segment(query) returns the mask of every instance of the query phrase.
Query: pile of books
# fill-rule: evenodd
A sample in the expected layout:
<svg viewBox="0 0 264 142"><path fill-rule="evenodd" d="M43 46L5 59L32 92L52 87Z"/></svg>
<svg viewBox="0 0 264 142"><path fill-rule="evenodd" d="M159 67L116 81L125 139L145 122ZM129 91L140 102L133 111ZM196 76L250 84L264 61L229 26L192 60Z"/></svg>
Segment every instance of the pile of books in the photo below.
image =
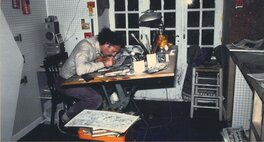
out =
<svg viewBox="0 0 264 142"><path fill-rule="evenodd" d="M90 135L93 137L107 136L111 136L118 137L122 134L119 132L117 132L104 129L100 129L86 128L82 128L82 130L85 134Z"/></svg>
<svg viewBox="0 0 264 142"><path fill-rule="evenodd" d="M65 127L81 127L83 132L92 136L92 137L107 136L113 136L118 137L126 132L128 128L138 120L139 120L139 116L137 116L121 113L108 111L96 110L83 110L66 124Z"/></svg>
<svg viewBox="0 0 264 142"><path fill-rule="evenodd" d="M247 138L246 134L242 126L240 127L234 128L232 127L224 128L222 132L222 134L224 142L246 142L248 141Z"/></svg>

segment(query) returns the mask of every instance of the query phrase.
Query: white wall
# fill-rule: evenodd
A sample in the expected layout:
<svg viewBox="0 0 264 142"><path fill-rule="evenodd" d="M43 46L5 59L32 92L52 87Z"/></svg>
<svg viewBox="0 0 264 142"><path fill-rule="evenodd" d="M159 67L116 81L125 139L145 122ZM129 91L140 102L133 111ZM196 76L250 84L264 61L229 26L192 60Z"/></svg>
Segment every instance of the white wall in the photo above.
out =
<svg viewBox="0 0 264 142"><path fill-rule="evenodd" d="M94 31L94 35L98 35L98 25L97 10L96 8L93 9L93 13L94 14L90 15L87 8L87 2L94 1L96 0L73 0L65 2L65 0L47 0L47 14L49 15L53 15L57 16L59 23L60 28L60 32L65 40L65 46L66 52L71 53L71 52L75 46L80 40L84 39L84 33L87 32L92 32L91 19L93 19ZM82 29L81 26L81 19L85 19L85 22L90 23L90 28L88 29ZM96 1L95 3L95 7L96 7Z"/></svg>
<svg viewBox="0 0 264 142"><path fill-rule="evenodd" d="M1 33L5 38L1 38L1 49L0 53L8 51L8 57L1 59L1 62L5 60L4 65L8 67L9 74L4 76L7 77L13 82L18 83L18 85L14 84L8 84L8 86L3 86L7 89L10 89L10 91L18 91L18 98L14 97L11 93L5 93L5 103L12 100L13 102L8 105L1 109L8 109L8 111L1 111L2 113L1 118L6 117L6 114L13 113L12 110L15 110L14 116L9 116L9 120L1 121L5 124L12 128L9 131L5 128L0 130L6 130L9 135L11 132L12 140L19 139L38 125L42 120L42 112L41 105L39 97L39 91L37 75L37 71L44 58L44 48L43 44L44 38L44 19L47 16L46 11L45 0L38 0L30 1L31 15L22 15L22 9L12 9L12 1L2 0L1 4L1 8L7 23L11 31L10 35L8 35L9 40L5 39L7 35L5 31L2 32L2 29L6 30L7 28L1 28ZM23 62L23 58L21 56L21 53L25 56L25 63L23 63L22 74L20 71L19 76L13 77L13 72L19 71L16 64ZM13 42L13 36L21 33L22 37L22 42ZM20 85L20 79L26 75L28 82ZM18 59L14 64L12 61L13 59ZM13 125L9 125L8 121L12 121ZM17 54L17 49L20 53L21 52L18 56ZM6 49L2 48L4 45ZM11 137L8 135L8 139ZM6 67L1 68L1 70Z"/></svg>
<svg viewBox="0 0 264 142"><path fill-rule="evenodd" d="M66 44L69 48L65 50L70 51L74 47L76 43L84 37L82 33L87 31L80 29L81 23L81 18L92 18L87 11L87 2L92 0L81 1L83 0L68 1L46 0L38 0L30 1L31 15L22 15L22 9L12 9L12 1L0 0L2 12L1 11L1 46L0 50L1 56L1 100L6 103L1 103L1 128L2 135L5 140L18 140L38 125L42 120L42 113L37 75L37 71L44 58L45 37L44 19L49 15L57 15L60 23L60 30L65 35L68 29L69 29L68 37L72 36ZM93 17L95 26L94 33L98 33L97 9L95 8ZM12 37L18 34L22 34L22 42L15 42ZM28 83L20 85L20 78L26 76L27 76ZM20 64L23 60L21 53L25 56L25 63ZM11 72L10 74L6 75L10 70L14 70L18 72ZM7 77L11 82L6 81ZM15 54L19 51L19 56ZM2 68L7 68L6 70L2 70ZM1 55L5 53L5 57ZM9 89L11 85L13 89ZM2 20L4 17L7 20ZM6 48L2 48L3 45ZM70 24L72 20L72 25Z"/></svg>
<svg viewBox="0 0 264 142"><path fill-rule="evenodd" d="M13 38L13 36L8 25L1 9L0 12L0 30L1 28L0 37L0 41L1 45L0 50L1 48L0 57L0 84L1 106L1 141L10 141L12 136L16 110L18 95L19 91L20 79L22 71L23 61L21 53L18 47Z"/></svg>
<svg viewBox="0 0 264 142"><path fill-rule="evenodd" d="M252 97L253 97L253 93L248 84L246 80L242 74L238 66L236 66L235 85L234 91L233 106L232 123L232 127L238 127L243 126L244 130L249 130L250 128L251 113L253 100Z"/></svg>

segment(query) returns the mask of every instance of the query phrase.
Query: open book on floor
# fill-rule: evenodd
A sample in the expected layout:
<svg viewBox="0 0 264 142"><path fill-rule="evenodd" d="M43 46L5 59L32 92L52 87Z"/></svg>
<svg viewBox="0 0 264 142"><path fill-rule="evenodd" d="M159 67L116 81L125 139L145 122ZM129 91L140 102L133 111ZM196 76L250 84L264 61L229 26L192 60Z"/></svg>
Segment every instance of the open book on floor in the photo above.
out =
<svg viewBox="0 0 264 142"><path fill-rule="evenodd" d="M68 122L65 126L66 127L86 127L96 129L102 129L120 133L122 133L126 132L128 128L138 120L139 120L139 116L135 116L122 113L108 111L96 110L89 110L85 109Z"/></svg>

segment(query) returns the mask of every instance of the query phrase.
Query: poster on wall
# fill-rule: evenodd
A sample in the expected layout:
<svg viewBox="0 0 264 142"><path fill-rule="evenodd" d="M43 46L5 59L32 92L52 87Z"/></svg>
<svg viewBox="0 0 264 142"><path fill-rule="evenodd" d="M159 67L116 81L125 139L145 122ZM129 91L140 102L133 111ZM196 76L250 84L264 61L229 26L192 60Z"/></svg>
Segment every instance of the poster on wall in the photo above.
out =
<svg viewBox="0 0 264 142"><path fill-rule="evenodd" d="M88 23L85 19L81 19L81 26L82 30L89 30L90 28L90 23Z"/></svg>
<svg viewBox="0 0 264 142"><path fill-rule="evenodd" d="M88 38L92 37L92 33L90 32L85 32L84 34L84 38Z"/></svg>
<svg viewBox="0 0 264 142"><path fill-rule="evenodd" d="M95 2L87 2L87 5L89 16L93 16L94 14Z"/></svg>
<svg viewBox="0 0 264 142"><path fill-rule="evenodd" d="M30 1L28 0L23 0L21 1L22 5L22 12L24 15L28 15L31 14L30 5Z"/></svg>
<svg viewBox="0 0 264 142"><path fill-rule="evenodd" d="M12 0L12 8L15 9L20 9L20 0Z"/></svg>

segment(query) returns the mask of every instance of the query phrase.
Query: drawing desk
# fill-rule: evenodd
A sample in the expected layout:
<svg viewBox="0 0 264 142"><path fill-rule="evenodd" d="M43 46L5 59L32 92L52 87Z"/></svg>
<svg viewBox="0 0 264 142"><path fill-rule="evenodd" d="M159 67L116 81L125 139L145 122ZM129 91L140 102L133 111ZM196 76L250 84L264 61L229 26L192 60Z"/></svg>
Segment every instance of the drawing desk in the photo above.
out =
<svg viewBox="0 0 264 142"><path fill-rule="evenodd" d="M171 55L169 56L169 60L167 68L158 72L150 74L149 73L145 73L134 75L134 74L122 76L101 76L99 77L98 73L91 73L91 76L93 76L93 79L87 82L82 78L81 77L76 75L66 80L63 84L64 87L69 87L79 85L91 86L92 85L97 84L101 85L105 94L104 95L106 99L107 103L105 107L108 107L105 109L110 109L114 110L118 109L120 110L126 107L132 97L133 97L136 90L138 83L132 83L138 81L142 82L145 80L150 79L154 79L167 78L169 77L174 79L176 66L177 62L177 53L174 54L176 55ZM114 84L119 100L113 104L111 102L110 97L107 93L105 84L106 85L107 84L110 83ZM129 82L130 88L130 90L125 90L123 86L125 82L126 83Z"/></svg>
<svg viewBox="0 0 264 142"><path fill-rule="evenodd" d="M144 80L151 79L170 78L174 79L176 66L177 62L177 51L174 55L170 55L168 65L165 69L155 73L149 74L150 73L145 73L134 75L134 74L122 76L105 76L101 77L96 73L91 73L91 76L93 76L93 79L87 82L82 78L81 77L76 75L66 80L63 84L63 86L70 87L70 86L79 85L85 85L90 86L94 84L99 84L102 86L107 103L105 107L108 107L105 109L110 109L114 110L118 109L120 110L126 107L132 97L133 97L136 90L138 84L136 83L132 83L138 81L143 82ZM107 84L110 83L114 84L119 100L113 104L111 103L109 95L107 93L105 85ZM125 90L123 86L125 82L129 82L131 83L130 90Z"/></svg>

